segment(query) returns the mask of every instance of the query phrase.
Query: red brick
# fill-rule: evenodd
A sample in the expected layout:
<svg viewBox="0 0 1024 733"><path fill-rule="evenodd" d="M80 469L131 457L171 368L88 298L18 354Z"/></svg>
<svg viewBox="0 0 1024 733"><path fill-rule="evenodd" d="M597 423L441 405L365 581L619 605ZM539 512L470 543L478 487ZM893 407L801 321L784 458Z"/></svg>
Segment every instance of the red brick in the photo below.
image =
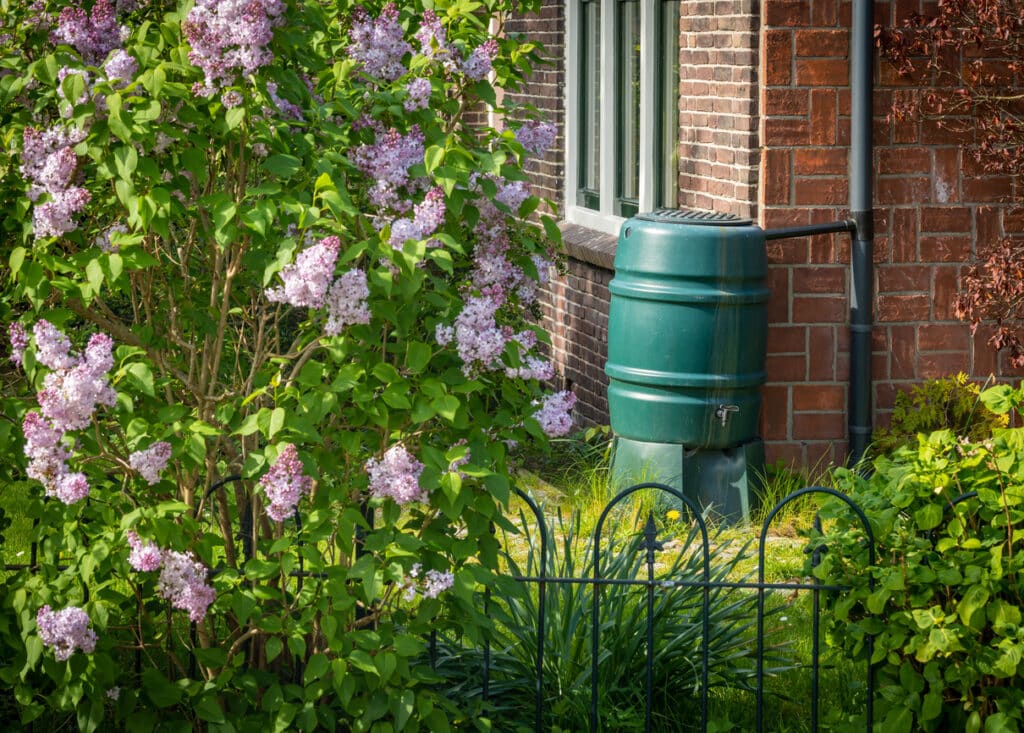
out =
<svg viewBox="0 0 1024 733"><path fill-rule="evenodd" d="M813 89L811 93L810 108L810 119L811 123L810 140L811 145L834 145L836 141L837 112L835 91L831 89Z"/></svg>
<svg viewBox="0 0 1024 733"><path fill-rule="evenodd" d="M878 296L877 317L878 322L911 322L928 320L930 315L930 297L926 294L888 295L884 294Z"/></svg>
<svg viewBox="0 0 1024 733"><path fill-rule="evenodd" d="M783 26L787 27L808 25L810 18L810 4L804 0L773 0L765 3L764 14L764 22L766 26Z"/></svg>
<svg viewBox="0 0 1024 733"><path fill-rule="evenodd" d="M909 263L918 261L917 248L918 231L917 226L917 210L905 208L899 208L894 211L893 225L892 258L894 262Z"/></svg>
<svg viewBox="0 0 1024 733"><path fill-rule="evenodd" d="M767 118L764 123L764 139L766 145L771 146L807 145L809 141L810 123L808 119L782 117L784 118Z"/></svg>
<svg viewBox="0 0 1024 733"><path fill-rule="evenodd" d="M975 210L975 240L979 245L979 249L983 249L985 245L989 245L995 242L1002 236L1000 226L998 209L991 206L979 207Z"/></svg>
<svg viewBox="0 0 1024 733"><path fill-rule="evenodd" d="M845 417L842 413L793 413L793 438L798 439L818 440L841 439L846 435Z"/></svg>
<svg viewBox="0 0 1024 733"><path fill-rule="evenodd" d="M838 21L838 0L815 0L811 5L811 25L819 27L835 26Z"/></svg>
<svg viewBox="0 0 1024 733"><path fill-rule="evenodd" d="M790 187L791 179L791 167L789 150L784 148L770 148L764 152L762 167L764 184L764 204L785 204L791 201Z"/></svg>
<svg viewBox="0 0 1024 733"><path fill-rule="evenodd" d="M800 226L810 224L810 213L805 209L770 207L766 207L763 213L764 228L778 228L792 226Z"/></svg>
<svg viewBox="0 0 1024 733"><path fill-rule="evenodd" d="M918 348L922 351L966 351L970 343L970 333L968 324L928 323L922 323L918 328Z"/></svg>
<svg viewBox="0 0 1024 733"><path fill-rule="evenodd" d="M926 117L920 121L920 134L919 139L922 144L929 145L960 145L965 144L969 141L966 135L958 129L964 123L962 119L945 117L933 118Z"/></svg>
<svg viewBox="0 0 1024 733"><path fill-rule="evenodd" d="M913 291L926 293L930 291L931 279L931 269L923 265L885 265L877 268L878 284L879 293L909 292Z"/></svg>
<svg viewBox="0 0 1024 733"><path fill-rule="evenodd" d="M871 362L871 375L872 379L878 378L887 379L891 377L891 368L890 366L891 356L888 352L880 353L872 353Z"/></svg>
<svg viewBox="0 0 1024 733"><path fill-rule="evenodd" d="M921 217L922 231L929 232L971 232L971 211L964 207L947 207L933 206L921 208Z"/></svg>
<svg viewBox="0 0 1024 733"><path fill-rule="evenodd" d="M846 297L840 296L836 297L820 296L792 297L793 323L840 323L846 321L847 305Z"/></svg>
<svg viewBox="0 0 1024 733"><path fill-rule="evenodd" d="M767 259L770 264L803 264L808 261L807 252L807 238L792 238L790 239L780 239L768 241L766 247Z"/></svg>
<svg viewBox="0 0 1024 733"><path fill-rule="evenodd" d="M790 382L803 382L806 378L807 359L805 355L777 355L769 354L766 359L767 382L771 383Z"/></svg>
<svg viewBox="0 0 1024 733"><path fill-rule="evenodd" d="M991 176L978 178L962 178L961 183L963 202L976 202L981 203L1010 201L1012 193L1012 182L1008 177L1000 176Z"/></svg>
<svg viewBox="0 0 1024 733"><path fill-rule="evenodd" d="M1009 234L1018 234L1024 232L1024 207L1013 207L1009 208L1001 209L1002 217L1002 229Z"/></svg>
<svg viewBox="0 0 1024 733"><path fill-rule="evenodd" d="M769 384L762 388L761 438L765 440L783 440L789 437L788 424L788 416L790 412L790 401L789 394L791 387L783 385L775 385Z"/></svg>
<svg viewBox="0 0 1024 733"><path fill-rule="evenodd" d="M941 148L934 151L935 163L932 175L933 183L933 198L936 202L945 204L958 202L960 199L959 182L961 175L959 148Z"/></svg>
<svg viewBox="0 0 1024 733"><path fill-rule="evenodd" d="M883 205L922 204L931 202L931 183L928 177L902 177L898 178L884 177L877 180L877 201Z"/></svg>
<svg viewBox="0 0 1024 733"><path fill-rule="evenodd" d="M846 389L840 385L813 384L793 386L792 402L794 411L844 411L846 402Z"/></svg>
<svg viewBox="0 0 1024 733"><path fill-rule="evenodd" d="M848 182L846 178L832 177L816 177L814 178L796 178L794 186L794 204L799 205L831 205L838 206L847 202L849 197L848 188Z"/></svg>
<svg viewBox="0 0 1024 733"><path fill-rule="evenodd" d="M770 292L767 313L769 323L785 323L789 321L789 300L790 296L789 275L789 268L769 266L767 276L767 284Z"/></svg>
<svg viewBox="0 0 1024 733"><path fill-rule="evenodd" d="M806 453L803 443L788 441L766 441L765 447L767 463L772 464L780 462L785 466L798 470L803 469L806 465Z"/></svg>
<svg viewBox="0 0 1024 733"><path fill-rule="evenodd" d="M779 116L794 116L806 117L809 113L809 92L805 89L768 87L764 92L765 100L765 113L768 117Z"/></svg>
<svg viewBox="0 0 1024 733"><path fill-rule="evenodd" d="M847 154L847 149L835 147L827 147L823 148L798 148L793 151L793 171L798 175L845 175L848 169Z"/></svg>
<svg viewBox="0 0 1024 733"><path fill-rule="evenodd" d="M818 381L830 381L836 379L835 361L836 357L835 330L831 325L826 327L813 327L809 329L808 339L809 343L808 379Z"/></svg>
<svg viewBox="0 0 1024 733"><path fill-rule="evenodd" d="M933 295L934 307L932 315L933 320L955 320L954 305L959 287L959 267L953 266L940 266L935 268L933 279Z"/></svg>
<svg viewBox="0 0 1024 733"><path fill-rule="evenodd" d="M892 379L912 379L916 377L916 361L917 351L915 335L916 328L912 326L893 326L888 328L889 334L889 350L891 361L888 377Z"/></svg>
<svg viewBox="0 0 1024 733"><path fill-rule="evenodd" d="M793 326L772 324L768 326L767 341L767 353L797 353L802 354L806 353L806 340L807 328L803 326Z"/></svg>
<svg viewBox="0 0 1024 733"><path fill-rule="evenodd" d="M966 372L969 368L968 356L966 352L930 352L918 354L918 371L917 378L922 379L930 379L946 377L962 371Z"/></svg>
<svg viewBox="0 0 1024 733"><path fill-rule="evenodd" d="M839 57L845 59L849 52L849 32L844 29L815 29L811 30L796 30L795 36L796 55L804 57Z"/></svg>
<svg viewBox="0 0 1024 733"><path fill-rule="evenodd" d="M793 33L787 30L770 30L764 31L765 45L765 58L764 62L765 74L765 84L772 86L785 86L792 83L792 53Z"/></svg>
<svg viewBox="0 0 1024 733"><path fill-rule="evenodd" d="M846 268L839 266L833 267L802 267L793 268L793 293L841 294L845 293L847 274Z"/></svg>
<svg viewBox="0 0 1024 733"><path fill-rule="evenodd" d="M927 174L931 172L931 156L928 148L901 146L880 148L877 152L878 160L877 173L882 174L895 174L910 173Z"/></svg>
<svg viewBox="0 0 1024 733"><path fill-rule="evenodd" d="M919 243L922 259L933 262L967 262L971 255L971 240L969 236L958 236L946 235L939 237L921 237Z"/></svg>
<svg viewBox="0 0 1024 733"><path fill-rule="evenodd" d="M996 375L999 370L996 352L987 342L993 333L993 327L982 324L971 337L972 365L971 374L977 377L986 378L991 375Z"/></svg>
<svg viewBox="0 0 1024 733"><path fill-rule="evenodd" d="M797 57L795 61L795 83L799 86L825 86L829 87L846 85L849 81L849 62L845 59L836 59L828 58L824 59L806 58Z"/></svg>

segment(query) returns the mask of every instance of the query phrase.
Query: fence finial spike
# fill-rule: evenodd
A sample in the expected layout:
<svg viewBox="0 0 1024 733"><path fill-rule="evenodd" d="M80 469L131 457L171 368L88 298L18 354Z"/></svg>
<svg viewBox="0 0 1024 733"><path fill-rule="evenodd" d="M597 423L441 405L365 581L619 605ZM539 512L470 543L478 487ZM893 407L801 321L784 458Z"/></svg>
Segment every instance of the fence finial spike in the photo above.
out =
<svg viewBox="0 0 1024 733"><path fill-rule="evenodd" d="M658 532L654 517L653 511L650 511L643 532L644 538L640 545L641 549L646 549L647 553L647 562L652 565L655 560L655 552L662 550L664 546L662 542L658 541L657 536Z"/></svg>

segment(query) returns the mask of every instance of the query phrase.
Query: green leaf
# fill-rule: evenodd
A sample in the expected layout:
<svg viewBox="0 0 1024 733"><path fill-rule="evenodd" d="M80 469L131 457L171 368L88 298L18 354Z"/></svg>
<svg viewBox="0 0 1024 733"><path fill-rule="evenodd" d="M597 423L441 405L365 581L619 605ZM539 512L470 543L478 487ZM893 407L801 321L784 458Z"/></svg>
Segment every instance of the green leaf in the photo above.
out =
<svg viewBox="0 0 1024 733"><path fill-rule="evenodd" d="M405 365L408 370L414 373L422 372L427 365L432 355L432 350L429 345L421 342L414 341L410 341L407 347L407 351Z"/></svg>
<svg viewBox="0 0 1024 733"><path fill-rule="evenodd" d="M282 641L279 637L274 636L267 639L265 647L266 657L268 663L272 661L278 657L283 649L284 645Z"/></svg>
<svg viewBox="0 0 1024 733"><path fill-rule="evenodd" d="M960 618L962 623L969 626L971 618L975 612L984 607L990 597L989 590L979 585L972 585L967 591L957 606L957 613Z"/></svg>
<svg viewBox="0 0 1024 733"><path fill-rule="evenodd" d="M181 688L167 680L162 672L153 668L146 668L142 674L143 688L153 704L160 708L165 708L176 704L180 701L182 694Z"/></svg>
<svg viewBox="0 0 1024 733"><path fill-rule="evenodd" d="M941 523L943 516L943 507L937 503L929 504L914 512L914 519L919 529L924 530L930 530L936 527Z"/></svg>
<svg viewBox="0 0 1024 733"><path fill-rule="evenodd" d="M130 381L139 391L149 396L155 396L154 377L151 369L148 364L141 362L135 362L126 366L124 370Z"/></svg>
<svg viewBox="0 0 1024 733"><path fill-rule="evenodd" d="M227 110L225 114L225 120L228 130L232 130L238 127L242 123L245 118L246 110L245 106L239 106Z"/></svg>
<svg viewBox="0 0 1024 733"><path fill-rule="evenodd" d="M26 249L23 247L15 247L12 251L9 260L10 269L12 277L20 271L26 255Z"/></svg>
<svg viewBox="0 0 1024 733"><path fill-rule="evenodd" d="M291 155L281 154L276 154L269 157L263 162L262 167L269 172L278 177L284 179L290 178L302 168L302 161L297 157Z"/></svg>
<svg viewBox="0 0 1024 733"><path fill-rule="evenodd" d="M303 675L304 684L308 686L312 682L321 679L328 671L330 664L329 660L326 655L319 653L311 656L308 662Z"/></svg>
<svg viewBox="0 0 1024 733"><path fill-rule="evenodd" d="M284 424L286 416L285 410L281 407L277 407L272 410L270 417L267 433L267 438L271 439L280 431Z"/></svg>
<svg viewBox="0 0 1024 733"><path fill-rule="evenodd" d="M997 414L1007 414L1016 407L1015 393L1011 385L996 385L981 392L980 397L981 402L991 411Z"/></svg>
<svg viewBox="0 0 1024 733"><path fill-rule="evenodd" d="M443 163L445 156L445 152L444 148L436 145L431 145L426 149L424 159L427 174L431 173Z"/></svg>

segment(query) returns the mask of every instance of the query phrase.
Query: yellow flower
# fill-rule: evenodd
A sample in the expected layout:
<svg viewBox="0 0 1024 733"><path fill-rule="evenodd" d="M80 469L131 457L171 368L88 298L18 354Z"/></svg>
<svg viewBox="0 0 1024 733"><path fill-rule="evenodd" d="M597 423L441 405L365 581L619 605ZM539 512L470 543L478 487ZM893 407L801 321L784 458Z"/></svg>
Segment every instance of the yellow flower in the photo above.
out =
<svg viewBox="0 0 1024 733"><path fill-rule="evenodd" d="M673 522L678 521L681 517L681 511L673 509L666 512L666 519Z"/></svg>

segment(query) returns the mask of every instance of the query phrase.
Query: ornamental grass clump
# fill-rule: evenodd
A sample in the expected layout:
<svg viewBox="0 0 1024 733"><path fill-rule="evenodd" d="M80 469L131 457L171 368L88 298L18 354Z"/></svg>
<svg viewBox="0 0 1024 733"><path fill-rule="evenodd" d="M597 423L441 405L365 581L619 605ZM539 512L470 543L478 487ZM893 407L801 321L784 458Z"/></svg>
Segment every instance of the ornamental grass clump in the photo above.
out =
<svg viewBox="0 0 1024 733"><path fill-rule="evenodd" d="M527 184L523 166L554 143L554 129L525 108L498 105L498 88L517 90L537 58L535 46L500 32L508 14L537 4L321 3L308 0L97 0L4 3L0 29L0 198L4 271L0 312L2 330L0 483L30 481L29 499L6 509L32 525L31 566L6 573L0 588L0 684L11 706L4 718L57 726L72 720L83 730L168 728L441 731L466 721L464 701L439 694L419 660L428 631L482 623L472 605L474 586L492 581L499 553L488 528L510 496L506 445L541 442L570 429L571 394L550 395L541 382L553 374L536 321L538 289L559 255L559 229ZM503 126L492 128L475 112L489 105Z"/></svg>

